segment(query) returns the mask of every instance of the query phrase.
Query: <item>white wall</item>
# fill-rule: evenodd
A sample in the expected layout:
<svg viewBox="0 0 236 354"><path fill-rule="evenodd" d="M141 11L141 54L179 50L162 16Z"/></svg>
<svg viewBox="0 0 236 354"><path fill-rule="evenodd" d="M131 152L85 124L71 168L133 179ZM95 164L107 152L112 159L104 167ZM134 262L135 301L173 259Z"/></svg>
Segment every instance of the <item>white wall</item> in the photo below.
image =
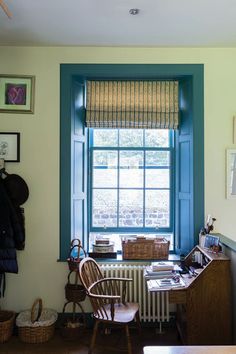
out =
<svg viewBox="0 0 236 354"><path fill-rule="evenodd" d="M35 114L22 114L0 113L0 131L21 132L21 163L7 163L6 168L9 173L16 173L22 176L28 184L30 191L29 200L24 204L26 221L26 247L24 251L18 251L19 275L7 274L7 286L5 298L0 300L0 306L18 311L30 307L34 299L38 296L42 297L46 306L61 311L64 301L64 286L66 282L67 270L67 263L57 262L59 251L59 73L59 63L151 63L155 64L200 63L204 64L205 77L205 212L216 217L215 230L236 241L236 219L235 215L236 199L229 200L225 199L225 160L226 148L234 148L232 137L233 125L233 117L236 113L236 48L221 49L147 48L115 48L63 47L59 48L45 47L1 47L0 63L1 74L36 75L35 106Z"/></svg>

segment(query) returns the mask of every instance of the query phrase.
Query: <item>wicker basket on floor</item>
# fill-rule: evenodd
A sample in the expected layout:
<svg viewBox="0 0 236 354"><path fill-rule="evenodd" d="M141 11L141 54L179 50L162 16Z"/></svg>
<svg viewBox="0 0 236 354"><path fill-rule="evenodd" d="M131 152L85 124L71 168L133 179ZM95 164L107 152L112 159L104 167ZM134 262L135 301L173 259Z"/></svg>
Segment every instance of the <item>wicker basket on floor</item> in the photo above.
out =
<svg viewBox="0 0 236 354"><path fill-rule="evenodd" d="M9 340L12 335L14 324L15 316L15 312L11 311L4 310L0 310L0 343L3 343Z"/></svg>
<svg viewBox="0 0 236 354"><path fill-rule="evenodd" d="M42 308L42 299L36 299L31 309L32 310L27 310L20 313L16 319L16 323L18 327L18 331L19 337L22 342L29 343L42 343L47 341L52 338L54 333L55 327L55 323L57 319L57 313L55 310L47 309Z"/></svg>
<svg viewBox="0 0 236 354"><path fill-rule="evenodd" d="M73 311L70 315L63 323L60 329L60 333L63 338L64 339L69 341L76 340L84 335L85 330L86 326L86 319L84 311L80 303L74 302L72 303L73 307ZM63 308L63 314L65 314L65 312L67 305L71 303L70 302L66 302ZM78 307L81 312L76 312L76 306Z"/></svg>

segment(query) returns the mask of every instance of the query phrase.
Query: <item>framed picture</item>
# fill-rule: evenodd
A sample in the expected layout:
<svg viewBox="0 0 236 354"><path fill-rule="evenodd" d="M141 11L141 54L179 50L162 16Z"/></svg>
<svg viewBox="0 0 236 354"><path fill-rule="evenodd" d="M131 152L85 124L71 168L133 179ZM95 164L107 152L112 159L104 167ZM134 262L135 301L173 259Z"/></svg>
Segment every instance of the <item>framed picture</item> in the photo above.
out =
<svg viewBox="0 0 236 354"><path fill-rule="evenodd" d="M227 199L236 198L236 149L227 149L226 156L226 195Z"/></svg>
<svg viewBox="0 0 236 354"><path fill-rule="evenodd" d="M5 162L19 162L20 160L20 133L4 132L0 132L0 159L4 159Z"/></svg>
<svg viewBox="0 0 236 354"><path fill-rule="evenodd" d="M34 99L35 77L33 76L27 76L5 75L0 75L0 112L13 113L34 113Z"/></svg>
<svg viewBox="0 0 236 354"><path fill-rule="evenodd" d="M215 236L208 234L206 236L205 234L204 247L204 248L211 249L214 247L212 246L219 246L219 237L217 236Z"/></svg>

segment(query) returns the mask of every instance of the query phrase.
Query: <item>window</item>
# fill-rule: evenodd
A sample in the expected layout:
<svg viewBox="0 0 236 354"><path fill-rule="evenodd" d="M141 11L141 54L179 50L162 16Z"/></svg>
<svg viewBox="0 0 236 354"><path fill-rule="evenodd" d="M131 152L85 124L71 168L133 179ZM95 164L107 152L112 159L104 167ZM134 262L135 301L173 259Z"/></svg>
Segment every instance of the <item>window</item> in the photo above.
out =
<svg viewBox="0 0 236 354"><path fill-rule="evenodd" d="M88 179L86 135L85 122L85 80L101 78L106 79L110 78L131 80L138 79L144 79L151 80L157 78L165 78L179 80L180 121L179 129L175 139L175 159L176 171L174 200L175 200L174 214L175 249L177 253L188 253L198 241L198 233L204 222L204 65L200 64L89 64L61 64L60 69L60 260L66 260L71 239L77 236L81 239L85 248L89 249L87 243L88 238L87 201L87 183Z"/></svg>
<svg viewBox="0 0 236 354"><path fill-rule="evenodd" d="M105 232L111 234L111 240L115 241L116 249L120 250L121 246L118 233L147 233L164 234L171 243L171 247L173 251L173 199L174 191L173 184L174 176L173 141L173 131L165 129L90 129L90 192L89 204L90 214L90 231L96 233L91 235L92 243L96 234Z"/></svg>

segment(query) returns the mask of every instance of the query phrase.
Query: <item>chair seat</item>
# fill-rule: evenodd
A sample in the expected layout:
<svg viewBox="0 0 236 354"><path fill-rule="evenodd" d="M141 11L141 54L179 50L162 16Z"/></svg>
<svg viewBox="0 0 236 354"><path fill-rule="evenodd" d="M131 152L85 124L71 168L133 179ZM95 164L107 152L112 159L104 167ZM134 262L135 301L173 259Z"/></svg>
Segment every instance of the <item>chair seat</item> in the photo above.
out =
<svg viewBox="0 0 236 354"><path fill-rule="evenodd" d="M98 314L94 313L94 317L99 320L111 321L114 323L114 322L121 323L121 324L128 323L134 320L135 316L139 309L139 304L137 303L126 303L125 305L120 303L118 303L114 305L115 311L115 315L113 320L112 321L111 314L110 309L110 305L108 304L103 307L105 307L108 318L104 318Z"/></svg>

